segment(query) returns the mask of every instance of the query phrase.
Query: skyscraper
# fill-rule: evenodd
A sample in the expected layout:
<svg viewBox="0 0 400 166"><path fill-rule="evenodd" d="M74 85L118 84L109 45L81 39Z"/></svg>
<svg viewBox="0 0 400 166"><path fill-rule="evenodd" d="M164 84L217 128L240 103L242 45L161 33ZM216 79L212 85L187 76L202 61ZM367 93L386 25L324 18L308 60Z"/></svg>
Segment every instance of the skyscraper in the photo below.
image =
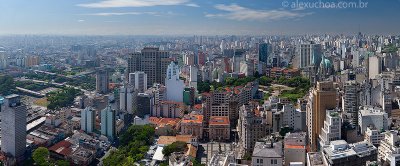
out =
<svg viewBox="0 0 400 166"><path fill-rule="evenodd" d="M139 93L144 93L147 89L147 74L141 71L137 71L133 73L129 73L129 84L132 85L133 85L135 91L137 91Z"/></svg>
<svg viewBox="0 0 400 166"><path fill-rule="evenodd" d="M95 126L95 118L96 114L94 109L91 107L86 107L85 109L81 111L81 130L83 130L87 133L91 133L94 132Z"/></svg>
<svg viewBox="0 0 400 166"><path fill-rule="evenodd" d="M26 107L20 100L20 96L14 94L4 97L5 98L0 97L1 113L1 150L5 153L11 155L17 159L23 157L25 152L26 144L26 127L27 121L26 116Z"/></svg>
<svg viewBox="0 0 400 166"><path fill-rule="evenodd" d="M307 44L300 44L297 48L297 53L299 57L300 62L299 67L302 68L308 67L311 65L312 65L316 66L320 64L322 57L322 49L321 44L305 43Z"/></svg>
<svg viewBox="0 0 400 166"><path fill-rule="evenodd" d="M335 109L337 105L336 96L336 90L334 87L333 82L328 81L326 82L317 82L316 87L311 90L309 96L306 108L307 113L307 117L306 121L307 121L309 141L312 152L317 150L317 144L318 140L317 140L324 125L324 121L326 118L326 110Z"/></svg>
<svg viewBox="0 0 400 166"><path fill-rule="evenodd" d="M96 72L96 92L99 93L104 94L108 93L109 89L108 84L109 86L109 74L107 69L98 68Z"/></svg>
<svg viewBox="0 0 400 166"><path fill-rule="evenodd" d="M122 110L126 111L131 114L133 113L134 106L137 94L138 94L137 91L135 91L132 85L125 85L121 87L119 93L120 91L120 110Z"/></svg>
<svg viewBox="0 0 400 166"><path fill-rule="evenodd" d="M351 124L354 126L357 126L358 122L358 117L359 101L359 97L358 88L359 90L358 83L355 81L346 81L344 85L344 94L342 98L342 104L343 112L344 112L348 115L351 120Z"/></svg>
<svg viewBox="0 0 400 166"><path fill-rule="evenodd" d="M159 83L164 84L167 67L171 60L170 60L169 56L169 52L165 51L162 51L158 48L153 48L145 47L140 53L136 53L129 55L128 62L128 73L133 73L137 71L142 71L147 74L147 87L151 86L155 83Z"/></svg>
<svg viewBox="0 0 400 166"><path fill-rule="evenodd" d="M116 131L115 130L116 126L115 113L115 109L114 111L109 104L106 108L101 111L101 134L106 136L109 138L113 139L115 136Z"/></svg>
<svg viewBox="0 0 400 166"><path fill-rule="evenodd" d="M259 45L259 61L262 62L267 63L268 59L269 49L269 44L267 43L262 43L260 44Z"/></svg>

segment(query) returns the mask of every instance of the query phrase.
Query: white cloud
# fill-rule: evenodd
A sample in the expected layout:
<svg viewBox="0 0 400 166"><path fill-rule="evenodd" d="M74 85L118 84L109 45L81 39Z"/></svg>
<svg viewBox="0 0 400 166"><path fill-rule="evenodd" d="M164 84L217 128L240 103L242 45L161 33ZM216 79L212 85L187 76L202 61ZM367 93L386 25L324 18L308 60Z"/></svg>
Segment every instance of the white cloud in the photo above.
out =
<svg viewBox="0 0 400 166"><path fill-rule="evenodd" d="M225 11L225 13L215 14L208 14L204 15L207 17L214 18L226 18L226 19L242 21L245 20L259 20L263 21L268 20L274 20L292 18L297 18L304 17L304 16L312 14L313 13L303 13L295 11L283 10L282 9L276 10L260 10L252 9L240 6L236 4L226 5L223 4L219 4L214 6L217 10Z"/></svg>
<svg viewBox="0 0 400 166"><path fill-rule="evenodd" d="M186 6L193 7L201 7L197 4L193 3L189 3L187 4L186 5Z"/></svg>
<svg viewBox="0 0 400 166"><path fill-rule="evenodd" d="M159 6L178 5L182 5L190 1L188 0L105 0L98 2L94 3L80 4L77 5L81 7L94 8L105 8L124 7L140 7Z"/></svg>
<svg viewBox="0 0 400 166"><path fill-rule="evenodd" d="M79 22L85 22L85 20L79 19L81 20L76 20Z"/></svg>
<svg viewBox="0 0 400 166"><path fill-rule="evenodd" d="M99 16L115 16L132 15L144 15L161 16L169 16L174 15L174 13L169 11L169 12L164 13L156 12L110 12L98 13L94 13L86 14L84 15Z"/></svg>

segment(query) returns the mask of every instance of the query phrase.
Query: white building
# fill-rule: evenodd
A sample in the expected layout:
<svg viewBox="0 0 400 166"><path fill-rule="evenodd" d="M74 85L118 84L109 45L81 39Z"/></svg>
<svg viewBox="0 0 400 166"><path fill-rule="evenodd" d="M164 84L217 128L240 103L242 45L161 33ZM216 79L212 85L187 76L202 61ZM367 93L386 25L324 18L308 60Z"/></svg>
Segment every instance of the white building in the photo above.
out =
<svg viewBox="0 0 400 166"><path fill-rule="evenodd" d="M383 163L387 163L392 166L398 165L400 162L400 139L397 131L389 131L384 134L385 136L383 140L382 139L380 145L378 148L378 161L380 161Z"/></svg>
<svg viewBox="0 0 400 166"><path fill-rule="evenodd" d="M0 97L1 112L1 151L10 154L17 159L24 156L26 145L26 135L27 120L26 107L20 100L20 95L11 95L4 97L5 98Z"/></svg>
<svg viewBox="0 0 400 166"><path fill-rule="evenodd" d="M376 160L377 152L377 148L371 144L365 141L352 144L348 144L346 141L342 140L337 140L331 142L330 146L324 148L322 151L324 158L325 165L330 165L328 166L335 165L365 165L369 161L374 161Z"/></svg>
<svg viewBox="0 0 400 166"><path fill-rule="evenodd" d="M126 111L131 114L133 113L133 111L137 94L138 94L137 91L134 90L133 86L129 85L125 85L120 88L120 105L119 109L122 110Z"/></svg>
<svg viewBox="0 0 400 166"><path fill-rule="evenodd" d="M95 120L96 114L95 110L91 107L87 107L81 111L81 130L83 130L87 133L91 133L94 132L95 128Z"/></svg>
<svg viewBox="0 0 400 166"><path fill-rule="evenodd" d="M179 66L177 65L173 62L171 62L167 69L167 72L165 80L166 90L167 96L167 100L172 101L179 102L183 102L183 93L185 85L183 80L180 80L179 75Z"/></svg>
<svg viewBox="0 0 400 166"><path fill-rule="evenodd" d="M8 64L8 57L6 55L5 51L0 51L0 69L4 69L7 68Z"/></svg>
<svg viewBox="0 0 400 166"><path fill-rule="evenodd" d="M292 165L292 163L301 163L301 165L305 165L306 161L307 147L307 139L306 132L297 132L293 133L287 133L284 139L284 165L287 166Z"/></svg>
<svg viewBox="0 0 400 166"><path fill-rule="evenodd" d="M109 74L107 69L98 69L96 73L96 92L99 93L104 94L108 93L109 89Z"/></svg>
<svg viewBox="0 0 400 166"><path fill-rule="evenodd" d="M321 147L325 147L329 145L331 141L333 141L341 139L341 120L340 116L338 112L334 110L327 110L326 113L326 118L324 122L324 126L321 130L321 134L319 136L320 143Z"/></svg>
<svg viewBox="0 0 400 166"><path fill-rule="evenodd" d="M135 91L138 91L138 93L144 93L147 89L147 74L141 71L137 71L133 73L129 73L129 84L132 85L133 85Z"/></svg>
<svg viewBox="0 0 400 166"><path fill-rule="evenodd" d="M111 139L112 139L115 137L116 131L116 122L115 109L114 111L109 104L106 108L101 111L101 134L106 136Z"/></svg>
<svg viewBox="0 0 400 166"><path fill-rule="evenodd" d="M381 109L380 108L368 107L364 107L359 110L359 115L358 124L362 133L364 133L367 129L368 126L371 126L377 129L378 130L388 130L389 126L388 119L388 114Z"/></svg>

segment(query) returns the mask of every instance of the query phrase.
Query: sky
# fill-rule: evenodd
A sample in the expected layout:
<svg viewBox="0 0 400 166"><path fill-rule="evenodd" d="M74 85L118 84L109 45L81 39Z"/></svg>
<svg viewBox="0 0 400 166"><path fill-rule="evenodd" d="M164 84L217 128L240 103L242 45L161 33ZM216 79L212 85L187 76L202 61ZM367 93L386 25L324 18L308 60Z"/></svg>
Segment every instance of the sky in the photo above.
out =
<svg viewBox="0 0 400 166"><path fill-rule="evenodd" d="M354 34L359 31L368 34L398 35L400 30L400 0L273 0L0 0L0 35L15 34L81 35L293 35L316 34Z"/></svg>

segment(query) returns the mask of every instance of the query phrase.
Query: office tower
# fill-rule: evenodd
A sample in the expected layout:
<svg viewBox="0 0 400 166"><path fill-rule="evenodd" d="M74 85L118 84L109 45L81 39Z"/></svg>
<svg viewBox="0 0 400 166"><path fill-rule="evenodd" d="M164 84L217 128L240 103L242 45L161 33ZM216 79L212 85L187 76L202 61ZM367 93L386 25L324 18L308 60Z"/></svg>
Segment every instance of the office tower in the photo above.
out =
<svg viewBox="0 0 400 166"><path fill-rule="evenodd" d="M95 110L91 107L87 107L81 111L81 130L83 130L87 133L91 133L94 132L95 126L95 120L96 114Z"/></svg>
<svg viewBox="0 0 400 166"><path fill-rule="evenodd" d="M269 48L269 44L267 43L262 43L260 44L259 45L259 51L258 49L259 53L258 51L259 61L262 62L263 62L267 64L269 52L270 51Z"/></svg>
<svg viewBox="0 0 400 166"><path fill-rule="evenodd" d="M360 131L363 135L367 128L368 127L372 127L381 130L388 130L389 128L390 122L388 118L388 115L383 109L379 108L375 108L371 106L366 106L362 108L360 108L359 113L358 126L359 124Z"/></svg>
<svg viewBox="0 0 400 166"><path fill-rule="evenodd" d="M106 136L111 139L113 139L115 136L116 131L115 130L116 126L116 122L115 118L116 118L115 114L115 110L112 109L110 104L106 108L101 111L101 134Z"/></svg>
<svg viewBox="0 0 400 166"><path fill-rule="evenodd" d="M158 48L151 48L147 47L142 49L140 53L136 53L129 55L128 62L128 73L133 73L137 71L142 71L147 74L147 87L151 87L154 83L158 83L165 84L165 76L168 65L170 63L169 52L165 51L162 51Z"/></svg>
<svg viewBox="0 0 400 166"><path fill-rule="evenodd" d="M104 94L108 93L109 89L108 84L109 86L109 74L107 69L98 68L96 72L96 92L99 93Z"/></svg>
<svg viewBox="0 0 400 166"><path fill-rule="evenodd" d="M320 146L323 147L329 146L331 141L333 141L341 139L341 119L339 114L337 110L327 110L326 113L326 119L324 123L324 125L321 131L321 133L319 137L320 141Z"/></svg>
<svg viewBox="0 0 400 166"><path fill-rule="evenodd" d="M389 165L394 166L399 165L400 157L400 139L398 131L388 131L384 133L384 140L383 138L380 142L380 146L378 148L378 161L382 162L382 165Z"/></svg>
<svg viewBox="0 0 400 166"><path fill-rule="evenodd" d="M344 112L348 115L351 121L350 121L353 126L357 126L358 122L358 112L359 104L358 83L355 81L346 81L344 85L344 94L342 98L342 108Z"/></svg>
<svg viewBox="0 0 400 166"><path fill-rule="evenodd" d="M308 97L308 102L306 107L307 115L307 121L309 141L312 152L317 150L317 140L324 125L324 121L326 118L326 110L335 109L337 105L336 96L337 93L334 87L333 82L327 81L329 82L318 82L315 88L311 89L310 93Z"/></svg>
<svg viewBox="0 0 400 166"><path fill-rule="evenodd" d="M192 86L192 88L185 88L183 94L183 102L187 105L193 106L195 103L195 90Z"/></svg>
<svg viewBox="0 0 400 166"><path fill-rule="evenodd" d="M183 79L182 81L179 77L179 67L173 62L171 62L167 69L166 74L165 83L167 95L167 100L172 101L179 102L183 102L183 93L185 85L184 84Z"/></svg>
<svg viewBox="0 0 400 166"><path fill-rule="evenodd" d="M137 71L133 73L129 73L129 84L132 85L133 85L135 91L137 91L139 93L144 93L147 89L147 74L141 71Z"/></svg>
<svg viewBox="0 0 400 166"><path fill-rule="evenodd" d="M20 96L13 94L14 95L5 96L4 98L0 97L1 113L1 150L5 153L11 155L18 160L20 158L24 155L26 147L26 136L27 118L26 107L20 100Z"/></svg>
<svg viewBox="0 0 400 166"><path fill-rule="evenodd" d="M122 110L126 111L130 114L132 114L134 110L134 105L136 98L137 93L134 89L133 86L129 85L125 85L120 88L120 110Z"/></svg>
<svg viewBox="0 0 400 166"><path fill-rule="evenodd" d="M316 44L309 43L305 44L300 44L297 49L297 53L299 57L300 63L299 67L302 68L308 67L311 65L316 66L320 64L322 56L322 48L320 44Z"/></svg>
<svg viewBox="0 0 400 166"><path fill-rule="evenodd" d="M139 93L136 98L138 100L136 101L135 114L139 117L144 118L146 114L147 115L150 115L152 111L152 109L154 105L152 96L148 94L144 93Z"/></svg>
<svg viewBox="0 0 400 166"><path fill-rule="evenodd" d="M26 67L30 67L35 66L40 64L40 60L39 56L27 56L25 59L25 63Z"/></svg>

